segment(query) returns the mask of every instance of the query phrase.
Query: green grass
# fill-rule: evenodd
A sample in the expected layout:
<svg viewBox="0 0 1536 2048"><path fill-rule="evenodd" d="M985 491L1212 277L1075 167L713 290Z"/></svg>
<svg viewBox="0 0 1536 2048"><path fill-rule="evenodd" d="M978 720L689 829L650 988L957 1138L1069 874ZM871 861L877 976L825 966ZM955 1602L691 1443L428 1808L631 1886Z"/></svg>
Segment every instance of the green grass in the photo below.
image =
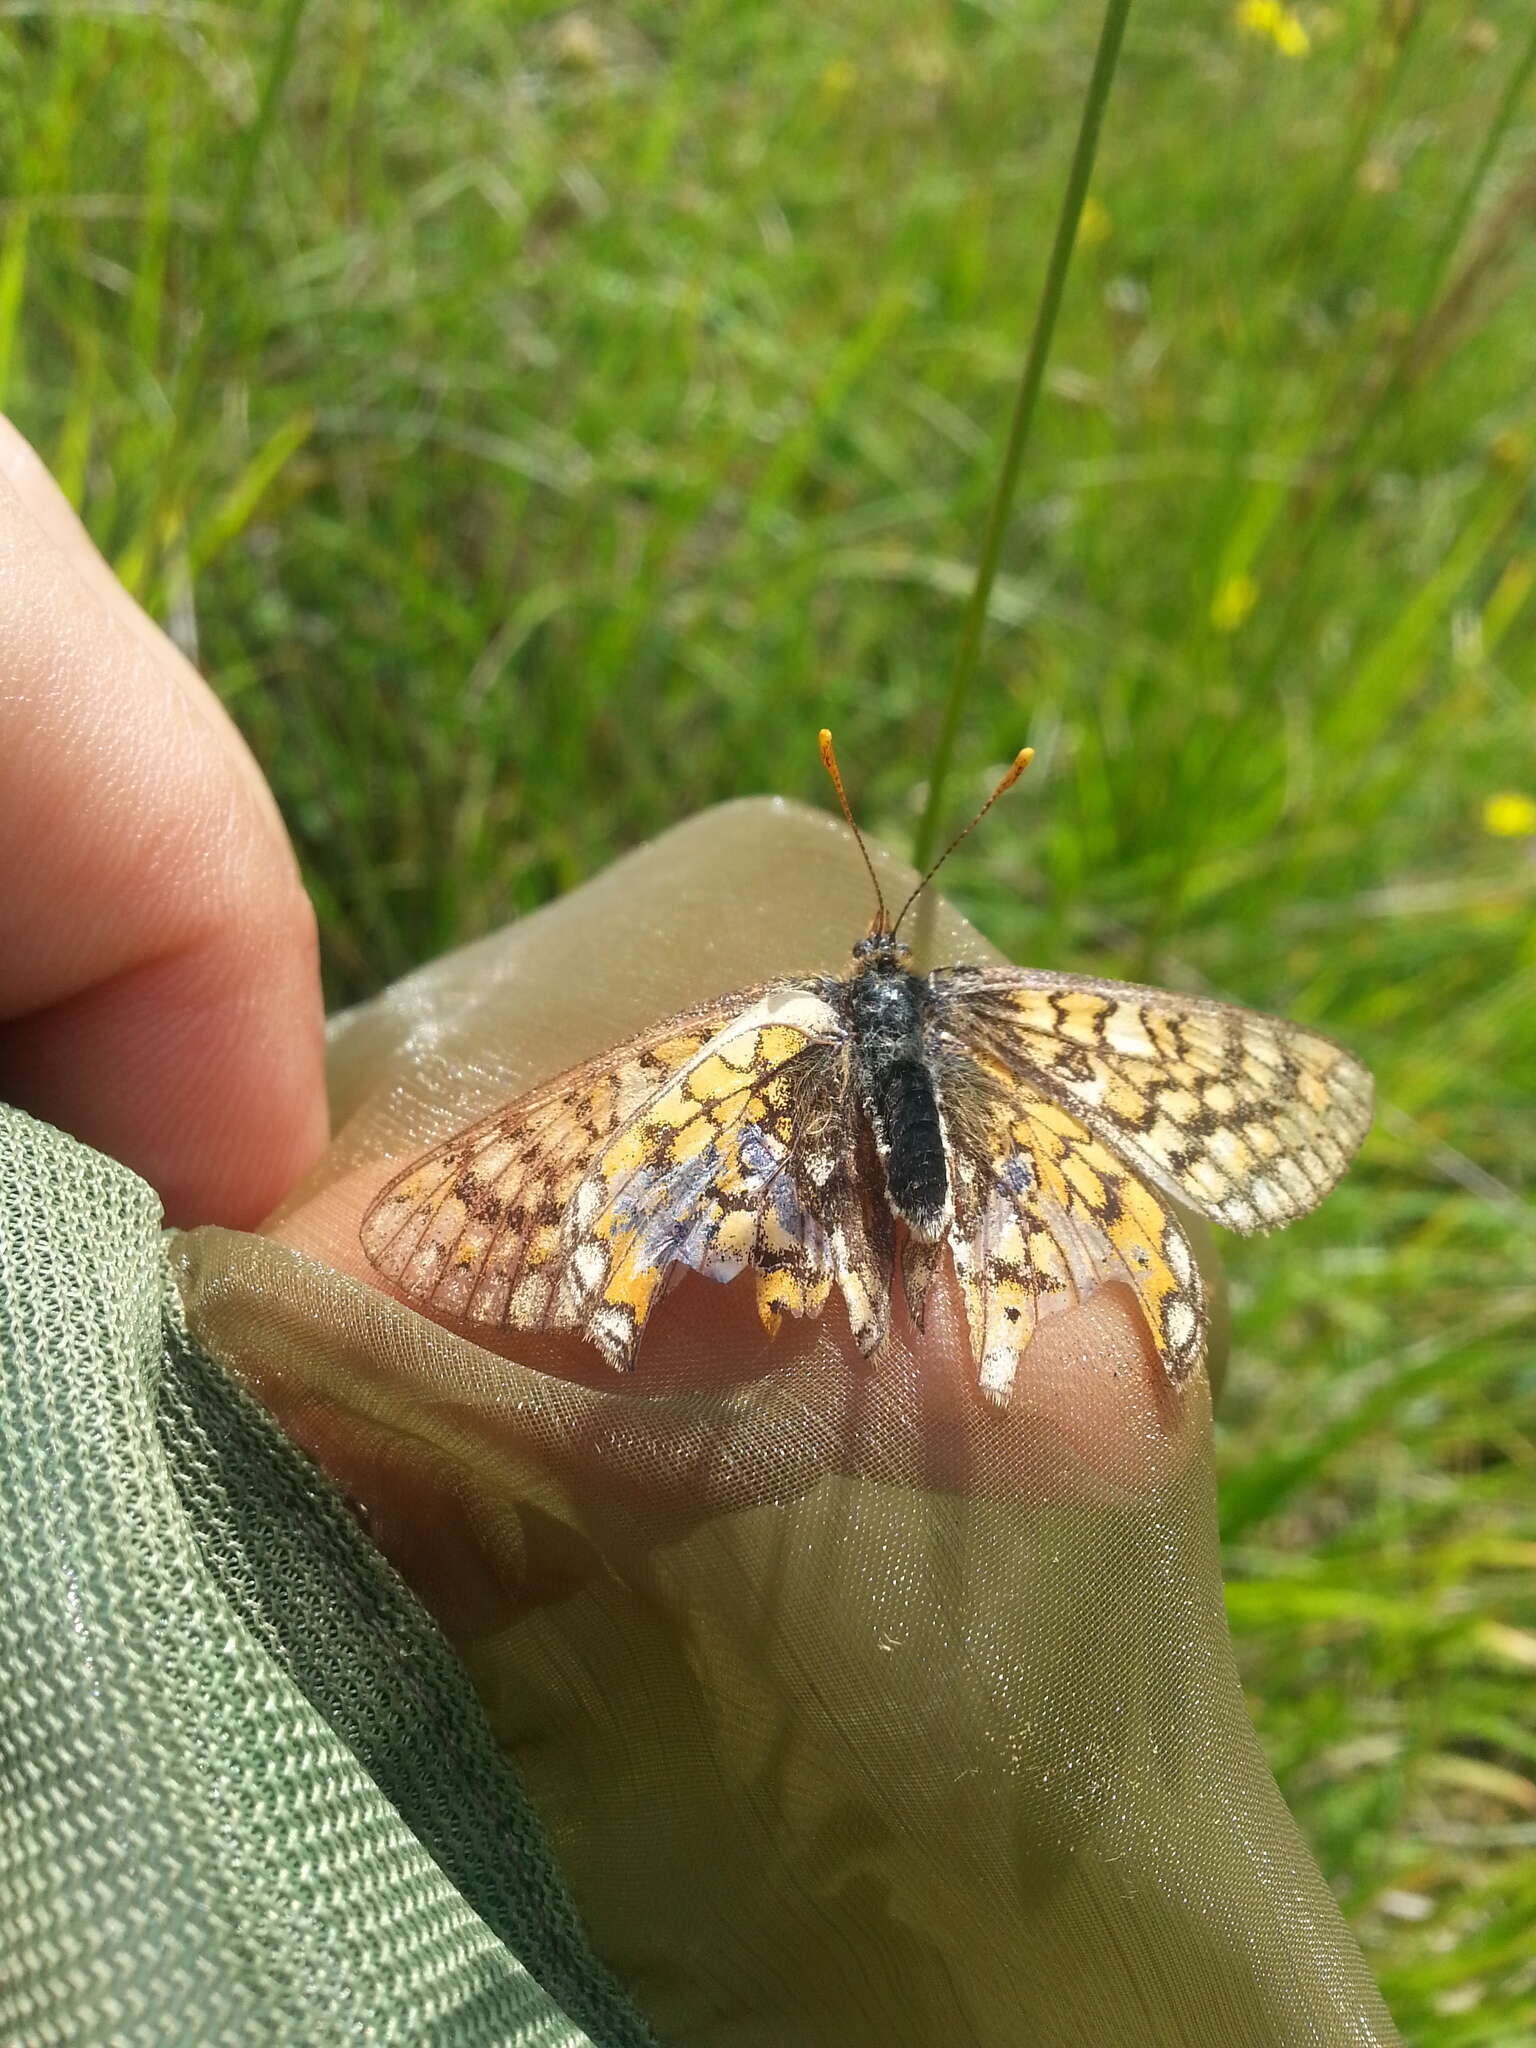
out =
<svg viewBox="0 0 1536 2048"><path fill-rule="evenodd" d="M1097 10L1063 5L681 0L564 14L491 0L434 8L310 0L271 124L259 121L283 14L175 0L156 11L17 6L0 14L0 134L12 176L0 220L0 390L126 576L198 657L248 733L282 801L323 916L331 994L340 1001L578 881L624 847L706 802L760 789L825 800L812 736L831 723L865 821L910 842L1094 42ZM1134 12L950 792L957 813L1023 740L1040 756L1004 823L970 843L948 886L1017 959L1214 989L1327 1026L1373 1063L1384 1109L1361 1165L1322 1213L1255 1247L1230 1244L1238 1349L1219 1437L1233 1627L1267 1753L1412 2042L1447 2048L1536 2040L1536 1236L1526 1195L1536 1157L1536 845L1483 829L1488 794L1536 788L1533 722L1536 102L1528 5L1303 4L1311 50L1292 58L1200 0Z"/></svg>

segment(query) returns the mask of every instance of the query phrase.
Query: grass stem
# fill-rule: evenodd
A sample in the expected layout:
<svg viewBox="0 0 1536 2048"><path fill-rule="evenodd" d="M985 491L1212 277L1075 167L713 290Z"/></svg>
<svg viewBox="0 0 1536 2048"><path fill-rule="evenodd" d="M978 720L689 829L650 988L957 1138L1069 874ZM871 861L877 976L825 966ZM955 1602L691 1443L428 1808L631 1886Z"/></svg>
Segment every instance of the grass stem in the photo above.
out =
<svg viewBox="0 0 1536 2048"><path fill-rule="evenodd" d="M973 685L988 607L1023 456L1033 420L1094 163L1102 121L1132 0L1108 0L1090 80L1085 94L1074 153L1056 227L1055 238L1016 397L1005 453L990 511L974 583L963 622L958 653L929 774L927 799L914 846L913 863L922 871L930 864L960 720Z"/></svg>

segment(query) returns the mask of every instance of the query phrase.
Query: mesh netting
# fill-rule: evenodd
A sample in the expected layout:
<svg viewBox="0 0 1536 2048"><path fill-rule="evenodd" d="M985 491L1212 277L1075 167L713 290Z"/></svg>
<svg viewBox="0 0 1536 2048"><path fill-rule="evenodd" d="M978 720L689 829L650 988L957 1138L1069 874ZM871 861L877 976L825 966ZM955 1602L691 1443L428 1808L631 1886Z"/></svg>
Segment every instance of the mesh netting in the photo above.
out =
<svg viewBox="0 0 1536 2048"><path fill-rule="evenodd" d="M477 1113L690 1001L779 973L840 968L868 916L866 886L841 826L789 806L729 806L673 833L558 906L416 975L336 1029L333 1075L339 1134L324 1163L261 1239L208 1230L183 1239L177 1259L193 1328L339 1481L464 1658L498 1740L517 1763L595 1948L669 2043L1336 2044L1395 2039L1364 1966L1265 1769L1244 1707L1222 1614L1205 1387L1170 1397L1131 1305L1111 1288L1045 1326L1004 1415L977 1397L958 1302L942 1285L923 1339L902 1325L876 1367L854 1356L840 1308L765 1336L748 1285L689 1279L658 1309L634 1376L618 1379L576 1339L509 1337L495 1354L376 1292L357 1241L360 1212L393 1165ZM974 933L936 904L918 946L930 961L991 957Z"/></svg>
<svg viewBox="0 0 1536 2048"><path fill-rule="evenodd" d="M151 1191L125 1170L17 1113L0 1111L0 1889L0 2040L30 2044L425 2041L559 2048L646 2041L643 2024L591 1956L532 1813L445 1644L318 1474L185 1335Z"/></svg>

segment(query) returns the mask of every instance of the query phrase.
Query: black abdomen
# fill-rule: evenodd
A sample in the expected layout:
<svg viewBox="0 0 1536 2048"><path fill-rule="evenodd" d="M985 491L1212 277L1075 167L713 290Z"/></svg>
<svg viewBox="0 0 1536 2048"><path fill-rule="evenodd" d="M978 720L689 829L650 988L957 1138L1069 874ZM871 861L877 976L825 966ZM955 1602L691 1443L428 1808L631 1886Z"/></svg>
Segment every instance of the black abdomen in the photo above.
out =
<svg viewBox="0 0 1536 2048"><path fill-rule="evenodd" d="M930 1072L922 1060L901 1056L880 1065L872 1077L872 1116L883 1143L888 1194L893 1210L921 1235L936 1236L944 1213L948 1189L946 1164L939 1111Z"/></svg>
<svg viewBox="0 0 1536 2048"><path fill-rule="evenodd" d="M925 1042L929 998L922 980L894 962L876 958L849 978L846 995L859 1093L883 1162L890 1207L920 1236L936 1241L943 1229L949 1193L941 1119Z"/></svg>

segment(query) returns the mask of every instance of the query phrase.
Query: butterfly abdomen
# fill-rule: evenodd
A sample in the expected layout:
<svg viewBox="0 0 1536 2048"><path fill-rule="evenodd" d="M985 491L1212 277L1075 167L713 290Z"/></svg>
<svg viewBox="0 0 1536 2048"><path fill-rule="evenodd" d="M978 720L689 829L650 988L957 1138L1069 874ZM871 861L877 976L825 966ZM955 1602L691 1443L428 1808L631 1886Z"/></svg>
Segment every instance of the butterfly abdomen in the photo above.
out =
<svg viewBox="0 0 1536 2048"><path fill-rule="evenodd" d="M883 1163L890 1207L917 1235L932 1240L941 1235L949 1219L949 1184L939 1106L923 1030L930 999L922 983L908 971L880 964L856 973L848 986L858 1090Z"/></svg>
<svg viewBox="0 0 1536 2048"><path fill-rule="evenodd" d="M947 1219L948 1179L941 1124L932 1079L925 1061L898 1058L879 1073L873 1122L884 1158L888 1194L893 1210L924 1238L938 1237Z"/></svg>

